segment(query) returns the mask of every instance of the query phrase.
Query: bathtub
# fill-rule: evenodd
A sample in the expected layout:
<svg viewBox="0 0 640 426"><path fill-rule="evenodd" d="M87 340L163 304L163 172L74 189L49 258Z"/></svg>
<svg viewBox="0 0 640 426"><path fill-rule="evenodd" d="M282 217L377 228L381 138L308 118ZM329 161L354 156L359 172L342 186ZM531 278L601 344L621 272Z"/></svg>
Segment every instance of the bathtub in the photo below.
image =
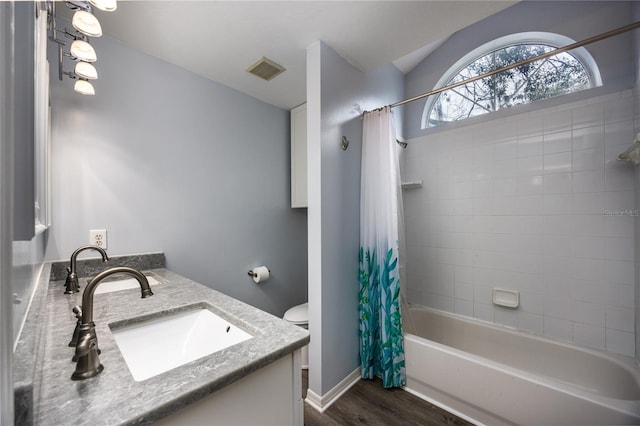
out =
<svg viewBox="0 0 640 426"><path fill-rule="evenodd" d="M630 360L568 345L501 327L426 308L410 306L410 316L405 315L405 334L404 339L407 377L406 390L426 400L474 423L490 425L508 424L539 425L549 424L582 425L640 424L640 391L635 363Z"/></svg>

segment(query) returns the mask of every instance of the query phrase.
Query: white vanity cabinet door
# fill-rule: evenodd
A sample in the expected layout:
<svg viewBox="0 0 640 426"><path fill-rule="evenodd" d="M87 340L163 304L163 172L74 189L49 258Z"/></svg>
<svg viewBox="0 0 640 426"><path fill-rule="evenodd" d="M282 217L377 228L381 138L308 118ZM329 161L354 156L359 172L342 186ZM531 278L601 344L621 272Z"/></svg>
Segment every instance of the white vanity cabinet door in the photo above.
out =
<svg viewBox="0 0 640 426"><path fill-rule="evenodd" d="M304 403L302 396L301 349L288 355L215 392L169 416L154 422L154 426L244 426L248 425L263 426L302 426L304 422Z"/></svg>
<svg viewBox="0 0 640 426"><path fill-rule="evenodd" d="M303 104L291 110L291 207L295 208L308 207L307 198L307 125L306 104Z"/></svg>

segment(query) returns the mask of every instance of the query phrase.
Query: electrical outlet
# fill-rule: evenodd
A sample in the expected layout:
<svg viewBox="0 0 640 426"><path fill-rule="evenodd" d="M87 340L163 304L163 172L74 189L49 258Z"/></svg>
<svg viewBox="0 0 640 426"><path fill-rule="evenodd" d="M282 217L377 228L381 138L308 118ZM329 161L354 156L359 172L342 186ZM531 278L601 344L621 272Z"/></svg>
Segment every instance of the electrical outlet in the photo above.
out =
<svg viewBox="0 0 640 426"><path fill-rule="evenodd" d="M107 249L107 229L99 229L97 230L90 230L90 240L89 244L94 245L103 249Z"/></svg>

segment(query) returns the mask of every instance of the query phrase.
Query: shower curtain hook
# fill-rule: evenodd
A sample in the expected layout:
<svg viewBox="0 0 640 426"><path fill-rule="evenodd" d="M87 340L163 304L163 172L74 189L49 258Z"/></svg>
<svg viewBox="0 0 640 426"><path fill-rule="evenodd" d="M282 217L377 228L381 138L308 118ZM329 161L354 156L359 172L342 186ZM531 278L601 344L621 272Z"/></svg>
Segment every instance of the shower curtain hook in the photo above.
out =
<svg viewBox="0 0 640 426"><path fill-rule="evenodd" d="M347 150L349 145L349 141L346 136L342 136L341 147L341 149L345 151Z"/></svg>

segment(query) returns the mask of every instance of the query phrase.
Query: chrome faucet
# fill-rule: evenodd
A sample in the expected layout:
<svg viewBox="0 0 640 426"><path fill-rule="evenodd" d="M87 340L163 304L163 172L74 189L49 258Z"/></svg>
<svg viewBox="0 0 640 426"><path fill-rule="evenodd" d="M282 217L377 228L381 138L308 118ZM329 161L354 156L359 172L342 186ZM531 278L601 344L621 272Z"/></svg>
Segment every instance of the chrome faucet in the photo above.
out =
<svg viewBox="0 0 640 426"><path fill-rule="evenodd" d="M79 292L79 288L77 276L76 261L77 257L80 252L91 249L99 252L102 256L103 262L109 261L106 251L100 247L96 246L88 245L87 246L83 246L77 249L72 253L70 263L70 267L67 268L67 275L65 283L65 294L71 294Z"/></svg>
<svg viewBox="0 0 640 426"><path fill-rule="evenodd" d="M99 354L97 337L93 320L93 301L94 293L98 285L106 278L115 274L123 274L130 275L139 282L141 290L142 299L153 295L146 277L141 272L129 267L114 267L100 273L89 282L84 291L82 299L81 322L78 328L78 342L76 347L75 358L77 358L76 370L71 377L72 380L83 380L94 376L100 373L104 368L99 359Z"/></svg>

